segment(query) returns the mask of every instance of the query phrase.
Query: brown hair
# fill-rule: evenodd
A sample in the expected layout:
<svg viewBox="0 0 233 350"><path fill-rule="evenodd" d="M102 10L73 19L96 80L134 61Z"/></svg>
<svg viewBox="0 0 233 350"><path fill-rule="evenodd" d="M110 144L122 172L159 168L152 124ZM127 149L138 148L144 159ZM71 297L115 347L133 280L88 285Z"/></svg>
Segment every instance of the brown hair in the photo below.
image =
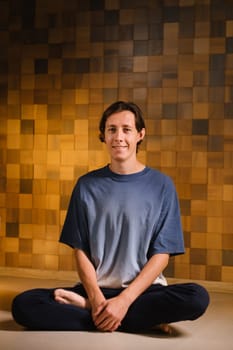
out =
<svg viewBox="0 0 233 350"><path fill-rule="evenodd" d="M99 138L101 142L105 142L105 137L104 137L106 122L107 120L112 114L127 110L127 111L131 111L134 114L135 118L135 125L138 132L140 132L144 127L145 129L145 124L142 112L141 110L135 103L131 102L117 101L112 104L103 112L99 125L99 132L100 130ZM139 145L142 141L141 139L137 144L137 151Z"/></svg>

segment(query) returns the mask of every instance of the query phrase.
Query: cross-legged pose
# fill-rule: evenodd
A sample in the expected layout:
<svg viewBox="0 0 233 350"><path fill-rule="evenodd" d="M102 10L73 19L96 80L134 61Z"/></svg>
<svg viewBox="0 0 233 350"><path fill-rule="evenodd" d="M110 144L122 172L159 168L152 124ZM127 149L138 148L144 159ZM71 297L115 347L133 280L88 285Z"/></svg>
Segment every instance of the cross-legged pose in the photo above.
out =
<svg viewBox="0 0 233 350"><path fill-rule="evenodd" d="M30 329L39 330L86 330L138 332L148 331L159 325L167 332L169 323L187 320L195 320L205 312L209 302L208 292L200 285L193 283L167 285L163 272L169 261L169 257L184 253L184 247L178 198L172 180L164 174L141 163L137 157L138 148L145 135L145 125L141 110L136 104L119 101L114 103L105 110L99 124L100 140L105 143L110 157L109 164L99 169L90 172L80 177L74 188L59 241L73 247L80 281L75 287L47 289L32 289L15 297L12 307L13 317L18 323Z"/></svg>

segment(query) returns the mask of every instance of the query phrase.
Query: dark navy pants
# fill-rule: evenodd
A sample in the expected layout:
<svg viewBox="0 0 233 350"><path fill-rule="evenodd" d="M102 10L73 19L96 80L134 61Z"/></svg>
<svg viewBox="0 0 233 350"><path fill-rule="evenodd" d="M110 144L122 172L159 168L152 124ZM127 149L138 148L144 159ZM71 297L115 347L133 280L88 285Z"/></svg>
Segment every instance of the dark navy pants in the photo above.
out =
<svg viewBox="0 0 233 350"><path fill-rule="evenodd" d="M201 316L205 311L209 303L209 296L206 290L200 285L193 283L185 283L181 284L175 284L167 286L153 285L140 295L130 307L118 330L126 332L137 332L148 331L154 326L163 323L170 323L187 320L194 320ZM72 305L60 304L54 300L54 289L33 289L22 293L14 298L12 306L12 313L16 322L29 329L36 330L49 330L86 331L97 330L93 322L90 310L83 309ZM117 289L101 288L106 298L110 298L118 295L123 289ZM65 289L71 290L83 296L86 296L85 291L81 284L74 287Z"/></svg>

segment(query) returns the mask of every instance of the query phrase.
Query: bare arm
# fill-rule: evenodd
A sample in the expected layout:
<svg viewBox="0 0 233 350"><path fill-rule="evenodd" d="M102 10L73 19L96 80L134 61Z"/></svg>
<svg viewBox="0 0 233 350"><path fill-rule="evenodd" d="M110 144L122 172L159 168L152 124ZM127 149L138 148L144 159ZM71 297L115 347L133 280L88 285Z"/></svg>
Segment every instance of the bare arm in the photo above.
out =
<svg viewBox="0 0 233 350"><path fill-rule="evenodd" d="M167 266L169 259L169 254L155 254L157 255L153 255L133 282L121 293L121 297L123 297L127 299L130 304L132 304L138 296L146 290L153 282L165 268Z"/></svg>
<svg viewBox="0 0 233 350"><path fill-rule="evenodd" d="M79 249L75 249L74 252L77 266L77 270L81 281L85 289L88 296L88 300L90 304L90 306L92 310L92 314L97 312L97 311L105 302L105 298L98 285L97 282L96 274L95 269L93 265L88 257L85 253L85 252Z"/></svg>
<svg viewBox="0 0 233 350"><path fill-rule="evenodd" d="M95 323L98 328L105 331L113 331L117 329L121 323L122 320L126 314L130 306L136 299L140 295L147 289L164 269L167 265L169 260L169 254L157 254L152 256L139 274L131 284L120 293L117 297L110 299L106 301L106 305L95 320Z"/></svg>

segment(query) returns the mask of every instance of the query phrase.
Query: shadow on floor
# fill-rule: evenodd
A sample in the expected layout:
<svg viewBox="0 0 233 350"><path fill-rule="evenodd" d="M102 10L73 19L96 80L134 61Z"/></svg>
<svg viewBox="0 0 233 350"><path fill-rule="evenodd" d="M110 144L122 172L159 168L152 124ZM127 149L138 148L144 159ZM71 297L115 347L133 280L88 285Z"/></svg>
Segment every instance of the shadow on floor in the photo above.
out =
<svg viewBox="0 0 233 350"><path fill-rule="evenodd" d="M154 338L175 338L179 337L183 338L188 336L188 334L180 330L176 327L172 326L170 326L171 331L169 334L157 329L149 332L138 333L136 334L143 337ZM0 331L19 332L31 332L31 330L26 329L19 325L11 318L11 314L9 312L9 316L6 317L9 319L1 320L0 323Z"/></svg>
<svg viewBox="0 0 233 350"><path fill-rule="evenodd" d="M9 320L0 321L0 330L7 331L24 331L24 329L13 320L9 319Z"/></svg>
<svg viewBox="0 0 233 350"><path fill-rule="evenodd" d="M157 329L151 331L140 333L139 334L139 335L148 337L157 338L181 338L189 336L187 335L189 334L182 331L178 328L170 325L170 331L171 332L167 333L161 330Z"/></svg>

